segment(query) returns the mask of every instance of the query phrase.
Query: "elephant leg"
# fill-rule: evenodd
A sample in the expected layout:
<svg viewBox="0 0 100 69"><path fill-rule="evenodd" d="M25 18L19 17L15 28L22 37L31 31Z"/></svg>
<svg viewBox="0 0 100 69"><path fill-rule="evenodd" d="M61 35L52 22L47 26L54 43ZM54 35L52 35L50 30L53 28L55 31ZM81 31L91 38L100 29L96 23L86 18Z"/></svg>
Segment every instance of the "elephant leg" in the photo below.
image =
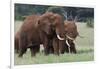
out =
<svg viewBox="0 0 100 69"><path fill-rule="evenodd" d="M77 52L75 46L75 44L72 40L70 43L70 47L71 53L75 53L76 55Z"/></svg>
<svg viewBox="0 0 100 69"><path fill-rule="evenodd" d="M64 45L65 41L63 40L59 40L59 49L61 54L64 54Z"/></svg>
<svg viewBox="0 0 100 69"><path fill-rule="evenodd" d="M68 42L70 46L70 49L69 47L66 43L65 45L65 51L68 53L77 53L76 50L74 42L72 40L68 40Z"/></svg>
<svg viewBox="0 0 100 69"><path fill-rule="evenodd" d="M65 43L64 47L65 45L65 52L69 53L68 45Z"/></svg>
<svg viewBox="0 0 100 69"><path fill-rule="evenodd" d="M31 53L31 55L32 57L36 55L36 53L38 53L40 49L40 46L38 45L37 45L30 47Z"/></svg>
<svg viewBox="0 0 100 69"><path fill-rule="evenodd" d="M59 56L59 43L57 38L54 38L53 40L53 44L54 54Z"/></svg>
<svg viewBox="0 0 100 69"><path fill-rule="evenodd" d="M49 51L50 54L53 54L54 52L53 46L50 46Z"/></svg>
<svg viewBox="0 0 100 69"><path fill-rule="evenodd" d="M39 53L40 51L40 45L37 45L36 49L36 53Z"/></svg>
<svg viewBox="0 0 100 69"><path fill-rule="evenodd" d="M28 46L27 41L28 43L26 35L25 33L21 33L19 43L19 57L22 57L25 52L26 54L27 48L27 44Z"/></svg>
<svg viewBox="0 0 100 69"><path fill-rule="evenodd" d="M22 48L19 52L20 52L19 55L19 57L22 57L24 53L26 53L27 48L26 50L26 48Z"/></svg>
<svg viewBox="0 0 100 69"><path fill-rule="evenodd" d="M44 50L45 55L48 55L49 53L49 47L46 47L45 45Z"/></svg>
<svg viewBox="0 0 100 69"><path fill-rule="evenodd" d="M75 43L74 42L71 42L70 46L71 44L70 50L71 48L71 53L75 53L76 55L77 52L75 47Z"/></svg>
<svg viewBox="0 0 100 69"><path fill-rule="evenodd" d="M44 54L47 55L49 54L49 45L48 47L49 43L49 42L47 38L45 38L43 43L44 49Z"/></svg>
<svg viewBox="0 0 100 69"><path fill-rule="evenodd" d="M15 38L15 53L19 53L19 39L17 38Z"/></svg>
<svg viewBox="0 0 100 69"><path fill-rule="evenodd" d="M30 48L31 52L31 57L35 56L36 54L35 50L35 46L34 46Z"/></svg>
<svg viewBox="0 0 100 69"><path fill-rule="evenodd" d="M52 54L54 53L54 51L52 43L54 41L50 40L48 47L49 45L49 53Z"/></svg>

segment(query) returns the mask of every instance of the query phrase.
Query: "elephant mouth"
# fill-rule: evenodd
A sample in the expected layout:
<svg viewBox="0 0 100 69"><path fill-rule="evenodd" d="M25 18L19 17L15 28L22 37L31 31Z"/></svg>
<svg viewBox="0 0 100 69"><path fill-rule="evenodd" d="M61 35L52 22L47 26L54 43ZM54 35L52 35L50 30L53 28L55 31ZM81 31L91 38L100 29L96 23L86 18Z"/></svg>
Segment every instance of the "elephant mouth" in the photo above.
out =
<svg viewBox="0 0 100 69"><path fill-rule="evenodd" d="M57 35L57 38L60 40L66 40L64 38L60 37L60 35Z"/></svg>
<svg viewBox="0 0 100 69"><path fill-rule="evenodd" d="M71 37L69 37L71 36L66 35L67 38L74 41L76 39Z"/></svg>

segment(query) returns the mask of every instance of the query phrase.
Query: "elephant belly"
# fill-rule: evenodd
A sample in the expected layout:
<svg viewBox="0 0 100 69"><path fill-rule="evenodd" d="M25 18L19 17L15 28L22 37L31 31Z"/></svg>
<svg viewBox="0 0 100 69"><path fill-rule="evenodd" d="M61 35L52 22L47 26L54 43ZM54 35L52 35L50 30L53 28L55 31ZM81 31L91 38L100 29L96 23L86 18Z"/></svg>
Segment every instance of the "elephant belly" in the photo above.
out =
<svg viewBox="0 0 100 69"><path fill-rule="evenodd" d="M40 43L40 39L38 33L34 32L32 32L27 35L29 35L28 38L28 43L34 45L39 45Z"/></svg>

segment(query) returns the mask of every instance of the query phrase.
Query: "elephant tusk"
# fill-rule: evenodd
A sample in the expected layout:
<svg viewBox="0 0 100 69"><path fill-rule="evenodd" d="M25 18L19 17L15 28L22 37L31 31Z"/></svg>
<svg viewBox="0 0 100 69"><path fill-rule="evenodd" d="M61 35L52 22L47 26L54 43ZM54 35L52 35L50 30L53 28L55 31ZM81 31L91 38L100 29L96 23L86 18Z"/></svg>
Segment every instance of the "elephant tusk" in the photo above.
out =
<svg viewBox="0 0 100 69"><path fill-rule="evenodd" d="M66 39L66 43L68 47L69 53L71 52L70 49L70 45Z"/></svg>
<svg viewBox="0 0 100 69"><path fill-rule="evenodd" d="M59 40L64 40L64 38L61 38L58 34L57 37Z"/></svg>
<svg viewBox="0 0 100 69"><path fill-rule="evenodd" d="M67 38L74 41L75 39L67 35L66 36Z"/></svg>

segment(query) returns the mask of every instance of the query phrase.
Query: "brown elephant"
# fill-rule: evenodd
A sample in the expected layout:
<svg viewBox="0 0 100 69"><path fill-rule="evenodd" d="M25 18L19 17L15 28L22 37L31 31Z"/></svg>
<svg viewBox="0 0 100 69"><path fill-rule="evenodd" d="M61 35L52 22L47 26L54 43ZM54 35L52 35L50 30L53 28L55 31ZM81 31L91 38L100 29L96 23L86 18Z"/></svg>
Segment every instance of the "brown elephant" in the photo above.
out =
<svg viewBox="0 0 100 69"><path fill-rule="evenodd" d="M61 41L57 39L57 38L56 34L54 38L53 36L53 39L49 41L49 50L47 50L51 53L53 53L59 55L59 52L63 54L65 51L69 53L69 52L72 53L77 53L75 46L75 45L74 41L79 34L77 30L77 27L74 20L73 21L69 21L67 20L65 21L64 22L64 29L66 36L66 40L61 40ZM60 46L61 43L62 46Z"/></svg>
<svg viewBox="0 0 100 69"><path fill-rule="evenodd" d="M53 46L54 52L51 48L51 51L57 54L59 53L59 50L62 54L66 51L67 52L73 53L77 53L75 46L75 45L74 41L79 34L77 30L77 27L75 23L75 20L71 20L71 21L66 20L65 22L64 20L64 29L66 37L65 39L67 40L58 41L57 37L54 37L53 40L52 44L53 44L51 47ZM59 46L61 43L64 47ZM64 48L64 49L63 50L63 48ZM60 51L60 49L61 49L61 50Z"/></svg>
<svg viewBox="0 0 100 69"><path fill-rule="evenodd" d="M33 15L26 17L26 19L24 21L23 25L21 26L19 39L19 57L22 57L25 52L26 52L27 48L31 48L33 52L34 56L36 53L34 51L35 47L36 48L41 44L43 44L44 48L45 55L48 55L49 54L48 49L49 51L49 45L48 45L50 41L51 39L52 41L52 38L56 35L58 40L62 41L62 39L63 41L65 37L64 32L64 26L62 18L59 14L55 14L51 12L46 12L45 14L41 15Z"/></svg>
<svg viewBox="0 0 100 69"><path fill-rule="evenodd" d="M15 35L15 42L14 40L15 44L14 42L15 46L14 49L15 49L15 53L19 53L19 47L20 49L19 45L19 41L20 31L18 31ZM30 47L31 52L31 56L32 56L36 55L33 53L38 53L40 50L40 46L33 46L33 48L31 44L28 44L29 49Z"/></svg>
<svg viewBox="0 0 100 69"><path fill-rule="evenodd" d="M66 21L68 20L64 21L65 31L65 32L67 39L67 43L66 41L65 48L66 52L75 53L77 53L75 46L75 45L74 41L79 34L77 30L77 27L74 20L70 21Z"/></svg>

